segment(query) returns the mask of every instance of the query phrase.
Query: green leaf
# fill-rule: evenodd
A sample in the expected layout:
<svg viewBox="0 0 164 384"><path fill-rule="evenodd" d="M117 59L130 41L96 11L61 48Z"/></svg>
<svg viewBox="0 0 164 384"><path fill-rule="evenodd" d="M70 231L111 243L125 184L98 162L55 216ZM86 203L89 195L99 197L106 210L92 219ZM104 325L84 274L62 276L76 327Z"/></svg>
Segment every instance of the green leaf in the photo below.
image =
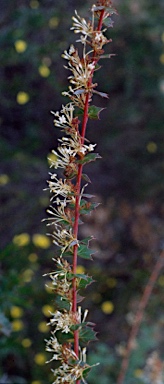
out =
<svg viewBox="0 0 164 384"><path fill-rule="evenodd" d="M91 181L89 177L87 176L89 175L83 174L82 173L82 178L89 183L91 183Z"/></svg>
<svg viewBox="0 0 164 384"><path fill-rule="evenodd" d="M101 156L97 153L89 153L81 159L79 160L78 161L79 164L84 164L94 161L99 158L101 158Z"/></svg>
<svg viewBox="0 0 164 384"><path fill-rule="evenodd" d="M86 326L84 328L83 326L79 333L79 340L84 343L85 343L85 344L90 342L91 341L95 341L97 340L96 333L93 329L93 328Z"/></svg>
<svg viewBox="0 0 164 384"><path fill-rule="evenodd" d="M105 26L109 28L109 27L113 27L114 21L109 17L105 19L103 23Z"/></svg>
<svg viewBox="0 0 164 384"><path fill-rule="evenodd" d="M59 343L62 344L64 344L66 342L73 342L74 340L74 336L73 332L64 333L60 331L57 331L55 334Z"/></svg>
<svg viewBox="0 0 164 384"><path fill-rule="evenodd" d="M92 255L94 253L93 250L89 249L86 245L82 244L80 244L78 248L78 257L85 258L83 259L88 259L92 260L91 254Z"/></svg>
<svg viewBox="0 0 164 384"><path fill-rule="evenodd" d="M92 277L87 276L87 280L83 278L81 278L78 284L77 288L80 289L84 289L94 281L92 278Z"/></svg>
<svg viewBox="0 0 164 384"><path fill-rule="evenodd" d="M106 7L106 11L111 15L114 14L118 15L118 13L116 9L111 7Z"/></svg>
<svg viewBox="0 0 164 384"><path fill-rule="evenodd" d="M88 115L90 119L97 119L95 120L99 119L100 112L106 108L103 108L92 105L92 107L91 105L88 109Z"/></svg>
<svg viewBox="0 0 164 384"><path fill-rule="evenodd" d="M91 202L93 203L87 201L84 199L82 199L80 205L80 214L88 214L94 209L99 206L99 203L95 202Z"/></svg>
<svg viewBox="0 0 164 384"><path fill-rule="evenodd" d="M56 305L57 309L65 309L69 311L70 309L70 303L67 299L67 298L64 297L59 295L56 295L54 300Z"/></svg>

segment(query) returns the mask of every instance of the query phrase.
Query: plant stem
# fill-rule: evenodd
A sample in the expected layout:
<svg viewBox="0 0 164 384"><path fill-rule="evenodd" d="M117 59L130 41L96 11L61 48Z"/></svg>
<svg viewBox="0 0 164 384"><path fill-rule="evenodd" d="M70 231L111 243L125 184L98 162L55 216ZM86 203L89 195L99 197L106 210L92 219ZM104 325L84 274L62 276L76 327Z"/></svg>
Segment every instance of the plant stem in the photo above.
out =
<svg viewBox="0 0 164 384"><path fill-rule="evenodd" d="M76 190L75 211L74 234L74 237L77 238L78 236L78 226L80 213L79 209L80 195L81 186L82 174L83 165L79 163L78 170L76 186ZM81 144L85 143L84 142L86 130L88 119L89 97L89 91L86 95L82 124L81 133ZM73 290L72 307L72 311L77 314L77 295L76 280L76 276L73 280ZM79 355L79 333L77 329L75 332L74 330L74 351L76 354L78 358ZM78 245L74 245L73 256L73 274L76 274L77 262ZM104 14L104 10L100 13L100 17L97 30L100 31L102 27L103 18ZM93 74L93 72L89 80L88 89L92 82ZM97 59L95 57L95 52L93 52L93 61L97 62ZM76 384L80 384L80 380L76 380Z"/></svg>
<svg viewBox="0 0 164 384"><path fill-rule="evenodd" d="M150 297L156 281L158 277L160 271L164 263L164 251L162 251L159 256L157 260L156 264L150 277L146 286L142 297L140 301L139 305L131 331L126 350L126 354L122 362L121 369L118 377L117 384L123 384L128 367L129 363L130 355L133 348L134 342L138 333L139 328L143 318L145 309Z"/></svg>

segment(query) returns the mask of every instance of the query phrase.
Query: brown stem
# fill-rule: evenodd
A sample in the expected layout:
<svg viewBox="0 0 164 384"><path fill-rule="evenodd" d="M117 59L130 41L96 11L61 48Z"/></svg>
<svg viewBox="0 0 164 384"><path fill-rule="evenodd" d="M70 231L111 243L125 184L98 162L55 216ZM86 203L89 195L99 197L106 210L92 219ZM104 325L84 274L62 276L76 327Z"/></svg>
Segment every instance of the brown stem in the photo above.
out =
<svg viewBox="0 0 164 384"><path fill-rule="evenodd" d="M155 266L152 273L146 286L142 297L140 301L139 305L131 331L127 345L125 358L124 356L121 366L121 369L117 380L117 384L123 384L124 382L125 376L128 368L130 356L134 345L134 342L138 333L139 328L143 318L145 309L150 297L156 281L158 277L160 271L163 265L164 261L164 251L162 251L158 258Z"/></svg>

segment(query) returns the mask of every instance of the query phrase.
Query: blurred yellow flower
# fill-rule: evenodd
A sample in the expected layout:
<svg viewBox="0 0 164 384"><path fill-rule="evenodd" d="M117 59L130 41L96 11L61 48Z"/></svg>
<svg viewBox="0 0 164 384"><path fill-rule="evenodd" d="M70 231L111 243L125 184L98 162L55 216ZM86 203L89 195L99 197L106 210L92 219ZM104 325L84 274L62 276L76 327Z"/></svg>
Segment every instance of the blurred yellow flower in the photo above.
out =
<svg viewBox="0 0 164 384"><path fill-rule="evenodd" d="M76 273L79 274L84 274L85 272L85 267L81 265L78 265L76 269Z"/></svg>
<svg viewBox="0 0 164 384"><path fill-rule="evenodd" d="M20 247L28 245L30 241L30 237L28 233L22 233L18 235L16 235L14 236L13 241L14 244Z"/></svg>
<svg viewBox="0 0 164 384"><path fill-rule="evenodd" d="M27 283L31 281L34 274L34 271L30 269L26 269L22 274L22 276L23 282Z"/></svg>
<svg viewBox="0 0 164 384"><path fill-rule="evenodd" d="M38 257L36 253L33 253L29 254L28 258L31 263L35 263L38 259Z"/></svg>
<svg viewBox="0 0 164 384"><path fill-rule="evenodd" d="M23 309L17 306L12 306L10 310L10 313L13 318L18 318L22 317L24 313Z"/></svg>
<svg viewBox="0 0 164 384"><path fill-rule="evenodd" d="M157 144L155 142L151 141L149 142L148 143L146 147L148 152L151 153L156 153L157 151Z"/></svg>
<svg viewBox="0 0 164 384"><path fill-rule="evenodd" d="M37 380L35 380L30 383L32 384L41 384L41 381Z"/></svg>
<svg viewBox="0 0 164 384"><path fill-rule="evenodd" d="M161 275L158 279L158 284L162 287L164 287L164 275Z"/></svg>
<svg viewBox="0 0 164 384"><path fill-rule="evenodd" d="M134 372L134 377L139 378L143 375L143 371L140 369L136 369Z"/></svg>
<svg viewBox="0 0 164 384"><path fill-rule="evenodd" d="M113 312L114 308L114 304L110 301L106 301L102 303L101 307L102 311L106 314L111 314Z"/></svg>
<svg viewBox="0 0 164 384"><path fill-rule="evenodd" d="M56 162L58 157L53 153L49 153L47 157L48 164L51 165L51 162Z"/></svg>
<svg viewBox="0 0 164 384"><path fill-rule="evenodd" d="M44 365L46 361L46 357L45 354L41 353L39 353L35 355L34 360L36 364L40 365Z"/></svg>
<svg viewBox="0 0 164 384"><path fill-rule="evenodd" d="M117 280L116 279L111 277L112 278L108 278L106 281L108 287L110 288L114 288L117 284Z"/></svg>
<svg viewBox="0 0 164 384"><path fill-rule="evenodd" d="M37 9L39 6L40 5L38 0L31 0L30 3L30 7L33 9Z"/></svg>
<svg viewBox="0 0 164 384"><path fill-rule="evenodd" d="M23 339L21 343L24 348L28 348L32 345L32 341L28 338L24 338L26 339Z"/></svg>
<svg viewBox="0 0 164 384"><path fill-rule="evenodd" d="M37 380L35 380L30 383L32 384L41 384L41 381Z"/></svg>
<svg viewBox="0 0 164 384"><path fill-rule="evenodd" d="M39 73L41 76L46 78L47 77L50 75L50 70L47 65L43 64L41 65L40 65L38 69Z"/></svg>
<svg viewBox="0 0 164 384"><path fill-rule="evenodd" d="M53 307L49 305L45 305L42 307L42 311L43 313L46 317L50 317L51 315L50 311L51 313L53 311Z"/></svg>
<svg viewBox="0 0 164 384"><path fill-rule="evenodd" d="M22 320L15 320L11 323L13 331L18 332L24 328L24 325Z"/></svg>
<svg viewBox="0 0 164 384"><path fill-rule="evenodd" d="M30 98L28 93L23 91L19 91L21 92L18 92L16 99L18 104L22 105L26 104L29 100Z"/></svg>
<svg viewBox="0 0 164 384"><path fill-rule="evenodd" d="M51 281L47 281L47 283L45 285L45 289L47 293L52 294L53 292L53 285Z"/></svg>
<svg viewBox="0 0 164 384"><path fill-rule="evenodd" d="M34 234L32 238L33 244L38 247L45 249L49 247L51 245L51 241L50 240L47 236L40 234Z"/></svg>
<svg viewBox="0 0 164 384"><path fill-rule="evenodd" d="M14 46L15 44L15 48L18 53L23 53L27 48L27 43L23 40L20 39L20 40L15 41Z"/></svg>
<svg viewBox="0 0 164 384"><path fill-rule="evenodd" d="M1 174L0 177L0 185L6 185L9 181L10 180L8 175L6 174Z"/></svg>
<svg viewBox="0 0 164 384"><path fill-rule="evenodd" d="M44 321L43 321L39 323L38 326L38 330L42 333L50 332L49 331L50 329L49 325L46 325L48 324Z"/></svg>
<svg viewBox="0 0 164 384"><path fill-rule="evenodd" d="M159 61L160 59L161 64L163 64L164 66L164 54L163 52L160 56Z"/></svg>
<svg viewBox="0 0 164 384"><path fill-rule="evenodd" d="M55 16L54 16L50 18L49 21L49 25L50 29L54 29L58 27L59 21L59 19Z"/></svg>

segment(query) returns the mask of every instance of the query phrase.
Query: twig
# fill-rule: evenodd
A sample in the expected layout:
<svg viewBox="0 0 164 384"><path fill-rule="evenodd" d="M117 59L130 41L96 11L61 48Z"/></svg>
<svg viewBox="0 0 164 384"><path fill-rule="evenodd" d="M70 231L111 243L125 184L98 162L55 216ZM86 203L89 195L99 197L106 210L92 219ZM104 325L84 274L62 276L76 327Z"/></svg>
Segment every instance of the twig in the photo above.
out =
<svg viewBox="0 0 164 384"><path fill-rule="evenodd" d="M135 317L134 323L132 327L127 345L125 357L124 357L121 365L121 369L117 380L117 384L123 384L125 378L129 363L130 356L134 345L134 342L138 333L144 314L145 309L147 305L153 289L157 279L160 271L164 263L164 252L163 250L160 254L152 273L146 286L142 297L136 314Z"/></svg>

